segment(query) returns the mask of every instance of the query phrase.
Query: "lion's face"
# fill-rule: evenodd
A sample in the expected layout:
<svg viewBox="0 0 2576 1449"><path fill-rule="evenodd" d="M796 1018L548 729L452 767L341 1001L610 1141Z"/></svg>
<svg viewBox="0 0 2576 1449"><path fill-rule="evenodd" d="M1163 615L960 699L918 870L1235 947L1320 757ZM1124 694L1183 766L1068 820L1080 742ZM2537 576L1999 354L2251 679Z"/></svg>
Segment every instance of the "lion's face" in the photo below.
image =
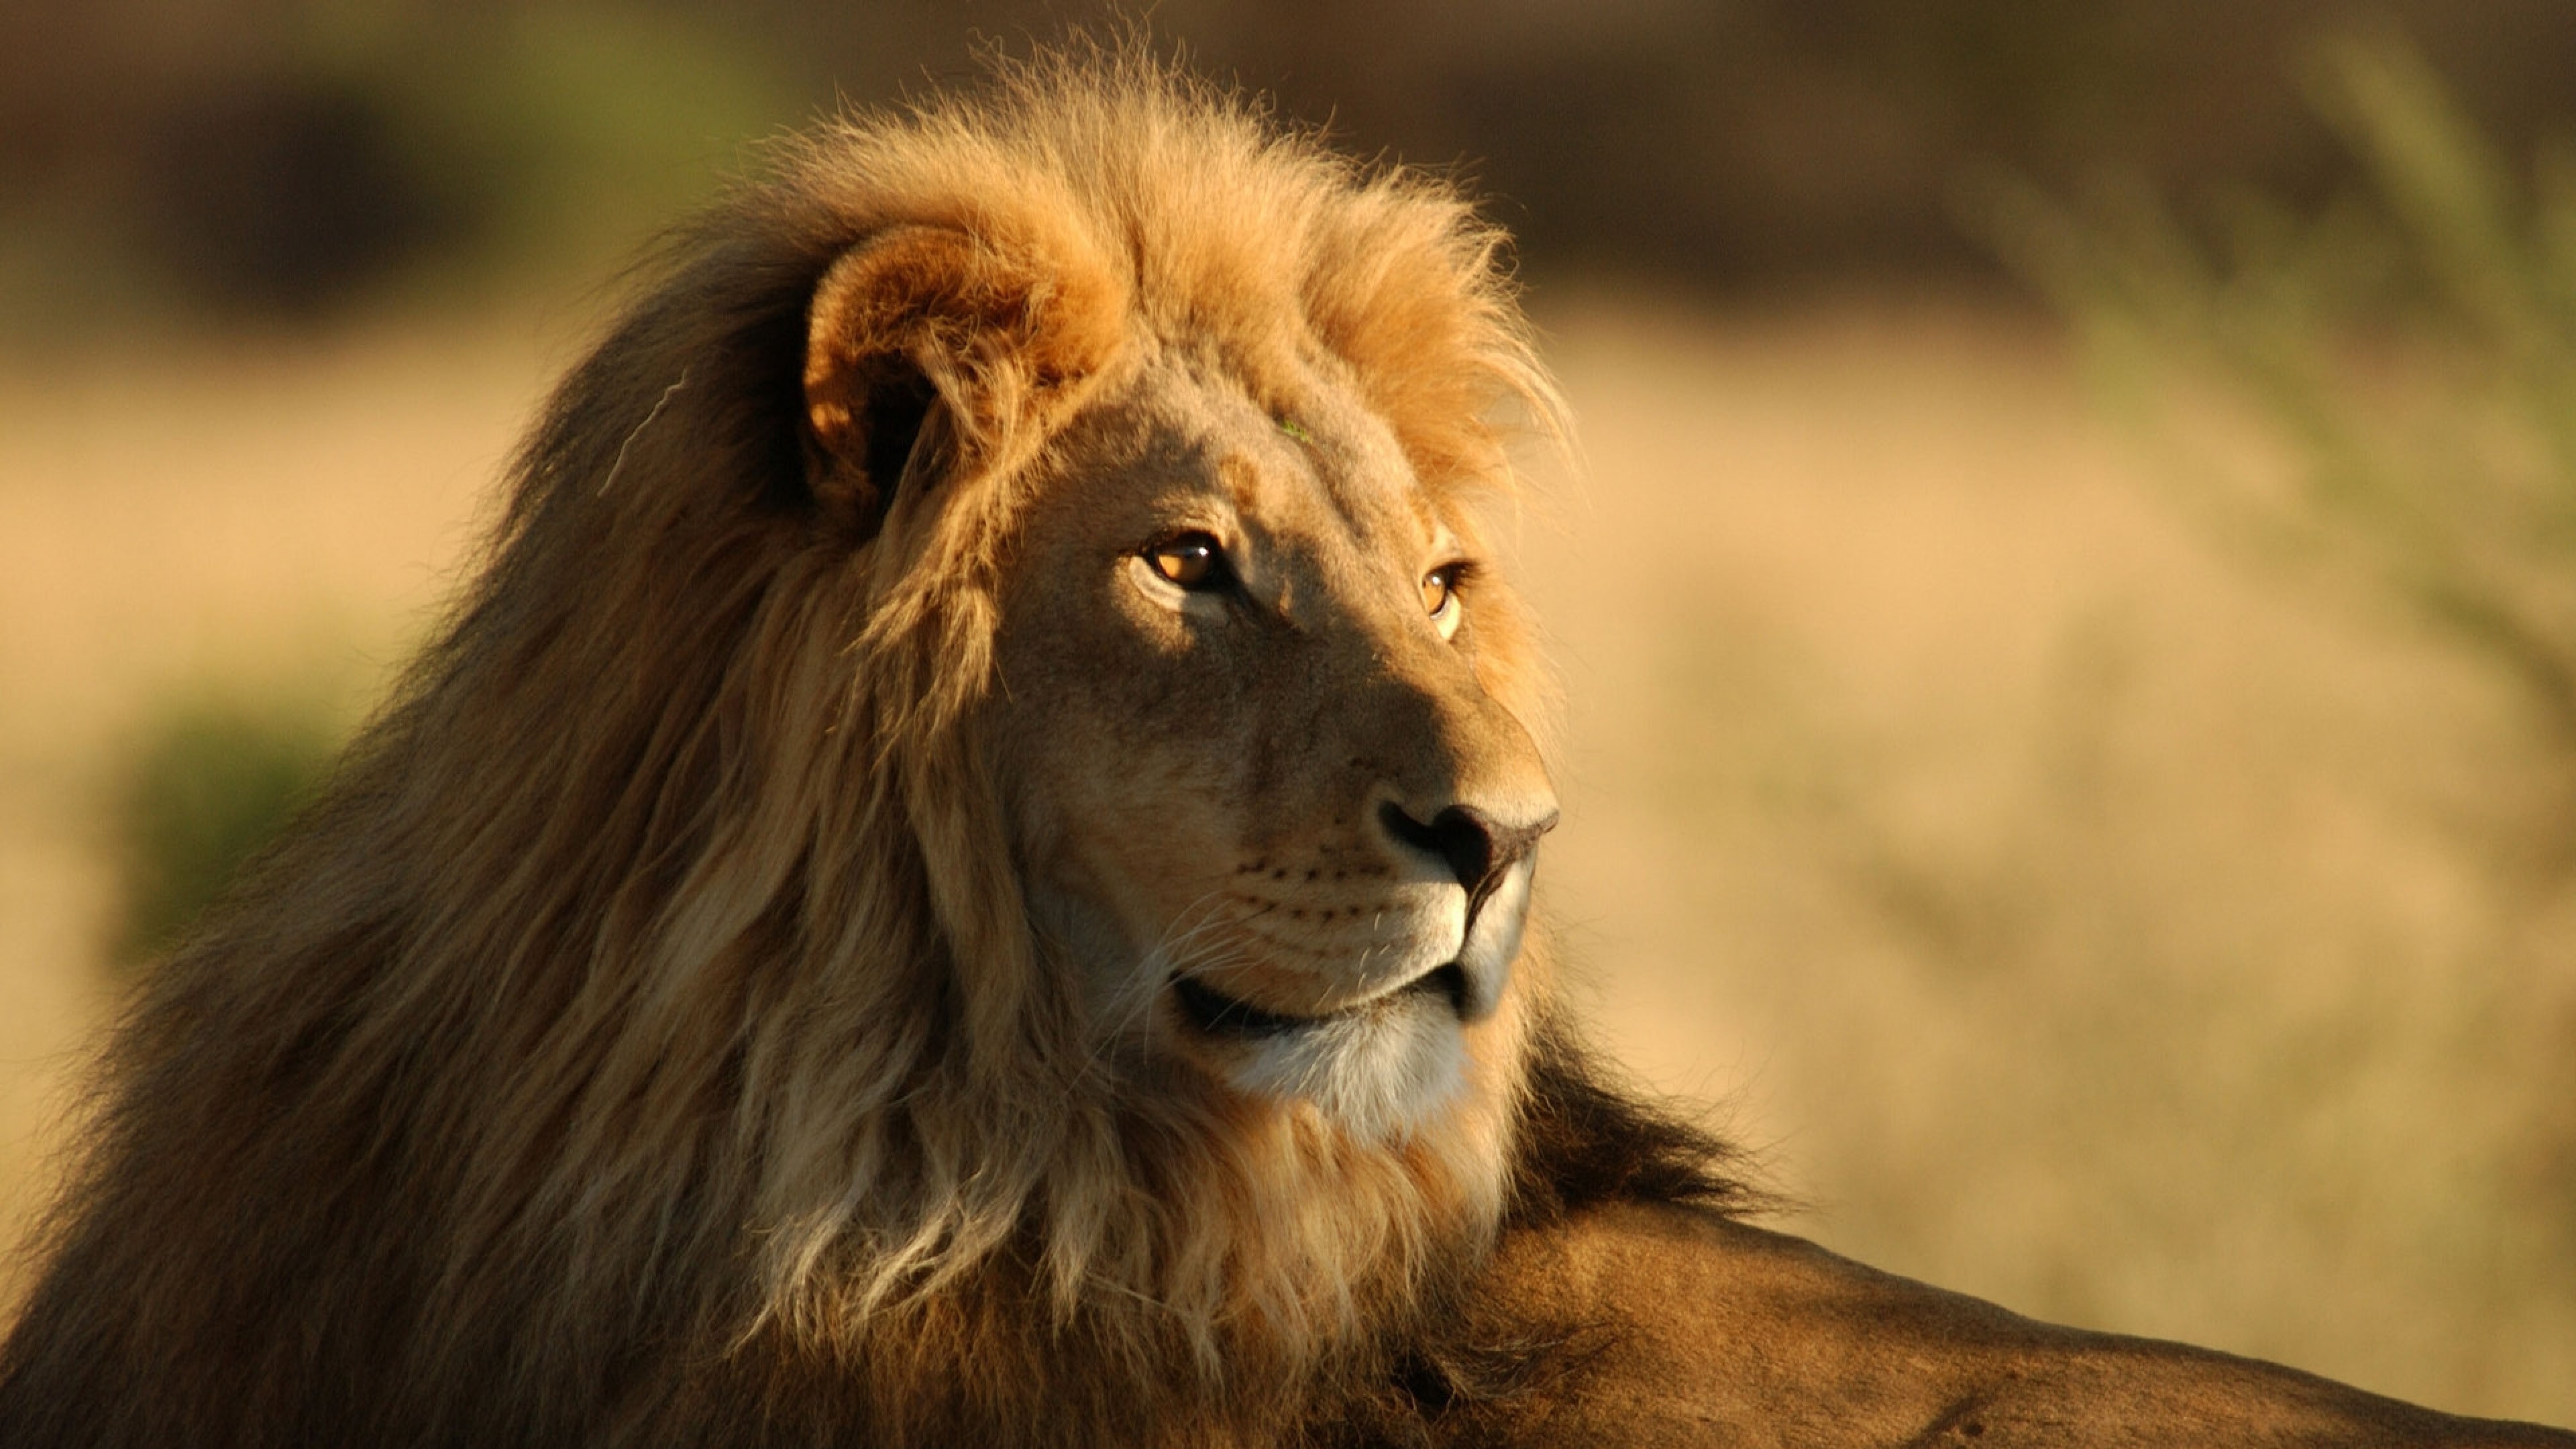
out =
<svg viewBox="0 0 2576 1449"><path fill-rule="evenodd" d="M1310 1103L1346 1129L1372 1139L1400 1135L1457 1095L1476 1056L1511 1038L1511 981L1539 838L1556 820L1556 801L1529 733L1478 678L1478 595L1495 584L1466 519L1443 517L1384 424L1325 366L1265 379L1274 412L1218 364L1164 351L1139 361L1072 422L1021 532L998 645L1003 781L1036 922L1077 974L1100 1049L1121 1061L1216 1081L1254 1100Z"/></svg>

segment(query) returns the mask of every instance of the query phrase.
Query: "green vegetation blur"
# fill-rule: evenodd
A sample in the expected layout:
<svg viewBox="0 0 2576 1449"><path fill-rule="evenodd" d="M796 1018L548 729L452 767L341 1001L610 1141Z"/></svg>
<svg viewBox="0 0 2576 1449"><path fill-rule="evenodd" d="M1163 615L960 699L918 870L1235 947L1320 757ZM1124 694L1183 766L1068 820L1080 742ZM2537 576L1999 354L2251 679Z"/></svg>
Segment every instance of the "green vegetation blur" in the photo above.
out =
<svg viewBox="0 0 2576 1449"><path fill-rule="evenodd" d="M1980 191L1988 232L2071 322L2100 394L2150 451L2172 502L2260 576L2410 628L2519 702L2533 750L2495 775L2518 799L2489 815L2472 848L2525 921L2546 921L2576 883L2576 150L2558 136L2517 157L2497 147L2415 45L2386 25L2327 35L2309 50L2299 71L2309 98L2349 150L2363 183L2308 209L2244 187L2190 211L2132 181L2101 181L2072 203L2009 180ZM2576 1074L2560 1051L2532 1091L2519 1148L2524 1183L2558 1225L2557 1273L2576 1255ZM2570 1003L2561 941L2527 942L2524 968L2489 962L2497 1021L2531 1012L2561 1040Z"/></svg>
<svg viewBox="0 0 2576 1449"><path fill-rule="evenodd" d="M1260 88L1360 149L1464 171L1518 235L1534 278L1610 269L1742 296L1852 281L1999 280L1989 251L1955 225L1950 200L1962 170L1987 164L2055 186L2113 169L2169 190L2243 184L2302 199L2326 195L2356 173L2286 76L2303 41L2362 12L2396 17L2501 141L2518 149L2576 102L2576 10L2549 0L2381 0L2367 8L2334 0L1949 0L1608 0L1602 4L1168 0L1150 9L1150 41L1208 73ZM740 5L700 0L21 0L0 17L0 327L72 331L137 308L299 319L401 289L595 277L719 176L755 165L746 143L848 104L875 104L976 71L978 50L1016 51L1077 26L1115 35L1130 23L1094 0L766 0Z"/></svg>
<svg viewBox="0 0 2576 1449"><path fill-rule="evenodd" d="M338 747L337 730L329 711L274 700L258 704L191 696L168 701L151 717L124 764L111 824L121 888L113 955L124 966L140 966L167 951L315 793Z"/></svg>
<svg viewBox="0 0 2576 1449"><path fill-rule="evenodd" d="M798 109L756 46L703 18L632 7L595 10L382 4L283 6L112 3L36 6L0 23L37 32L0 64L32 72L0 81L16 102L0 104L0 326L51 338L125 324L178 320L310 322L355 303L426 291L433 302L517 276L542 286L601 268L702 196L748 140L797 118Z"/></svg>
<svg viewBox="0 0 2576 1449"><path fill-rule="evenodd" d="M2576 777L2576 152L2560 137L2526 160L2499 152L2412 44L2378 29L2323 41L2306 70L2318 108L2348 145L2368 184L2307 213L2270 195L2238 190L2196 228L2146 189L2106 185L2072 208L2006 183L1991 198L1996 235L2074 323L2107 396L2165 455L2182 504L2258 562L2357 588L2430 628L2515 687ZM2234 410L2295 463L2288 487L2230 464L2205 442L2212 409ZM2545 857L2559 866L2576 865L2576 811Z"/></svg>

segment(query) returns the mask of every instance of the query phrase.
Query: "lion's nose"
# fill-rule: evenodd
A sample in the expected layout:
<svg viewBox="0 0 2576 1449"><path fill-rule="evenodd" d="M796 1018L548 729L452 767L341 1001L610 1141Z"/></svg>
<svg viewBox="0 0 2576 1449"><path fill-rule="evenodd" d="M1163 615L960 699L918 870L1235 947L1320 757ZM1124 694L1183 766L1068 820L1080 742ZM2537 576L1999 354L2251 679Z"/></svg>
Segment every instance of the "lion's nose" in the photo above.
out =
<svg viewBox="0 0 2576 1449"><path fill-rule="evenodd" d="M1387 833L1403 845L1444 861L1468 894L1468 916L1472 920L1478 908L1508 874L1558 821L1558 813L1551 808L1544 816L1522 824L1506 824L1469 805L1451 805L1434 813L1428 822L1416 819L1391 800L1380 805L1380 820Z"/></svg>

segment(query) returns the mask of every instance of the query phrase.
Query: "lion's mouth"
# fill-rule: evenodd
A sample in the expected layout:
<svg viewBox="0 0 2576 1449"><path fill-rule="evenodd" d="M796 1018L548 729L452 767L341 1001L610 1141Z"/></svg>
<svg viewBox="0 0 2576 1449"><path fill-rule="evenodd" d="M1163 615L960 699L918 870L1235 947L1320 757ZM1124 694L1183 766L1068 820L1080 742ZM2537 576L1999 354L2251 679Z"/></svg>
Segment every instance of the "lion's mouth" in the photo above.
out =
<svg viewBox="0 0 2576 1449"><path fill-rule="evenodd" d="M1274 1011L1226 994L1193 977L1178 974L1172 978L1173 995L1185 1016L1196 1029L1209 1036L1255 1040L1303 1031L1374 1012L1407 995L1422 993L1443 997L1464 1020L1471 987L1463 966L1453 961L1416 977L1393 990L1341 1010L1315 1015L1298 1015Z"/></svg>

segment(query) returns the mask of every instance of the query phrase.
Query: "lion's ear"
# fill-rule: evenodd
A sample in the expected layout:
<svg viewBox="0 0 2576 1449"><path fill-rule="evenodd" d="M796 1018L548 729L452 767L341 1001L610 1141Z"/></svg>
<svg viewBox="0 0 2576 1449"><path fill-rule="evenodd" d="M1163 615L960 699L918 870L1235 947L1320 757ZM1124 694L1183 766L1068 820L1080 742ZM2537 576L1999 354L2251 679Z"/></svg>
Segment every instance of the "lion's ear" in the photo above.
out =
<svg viewBox="0 0 2576 1449"><path fill-rule="evenodd" d="M804 389L811 439L809 480L818 504L872 535L904 480L927 481L969 449L1001 436L1041 396L1088 362L1082 327L1061 280L965 233L944 227L904 226L878 234L839 257L820 280L810 306Z"/></svg>

